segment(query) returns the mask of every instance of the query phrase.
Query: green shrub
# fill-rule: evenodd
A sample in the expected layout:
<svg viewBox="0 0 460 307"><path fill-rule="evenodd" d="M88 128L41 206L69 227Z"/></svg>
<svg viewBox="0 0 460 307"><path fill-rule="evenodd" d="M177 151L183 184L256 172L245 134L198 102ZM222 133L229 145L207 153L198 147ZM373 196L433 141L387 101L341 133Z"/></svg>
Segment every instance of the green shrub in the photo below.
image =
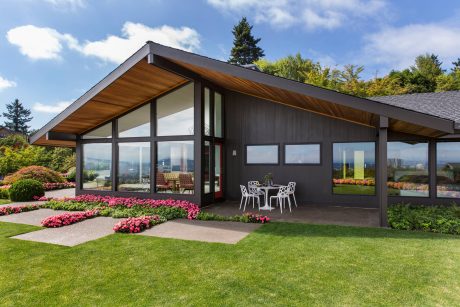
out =
<svg viewBox="0 0 460 307"><path fill-rule="evenodd" d="M76 169L77 168L73 167L72 168L68 170L67 177L67 181L71 182L75 182L76 178Z"/></svg>
<svg viewBox="0 0 460 307"><path fill-rule="evenodd" d="M33 200L34 196L40 197L45 195L44 190L42 183L36 180L30 179L21 180L14 182L9 190L9 196L12 201L29 201Z"/></svg>
<svg viewBox="0 0 460 307"><path fill-rule="evenodd" d="M3 181L6 184L12 184L20 180L27 179L33 179L38 181L42 183L61 183L66 182L62 175L52 170L42 166L28 166L30 167L25 167L16 172L11 175L5 177Z"/></svg>
<svg viewBox="0 0 460 307"><path fill-rule="evenodd" d="M388 221L391 228L403 230L417 230L431 232L451 234L460 234L460 208L454 204L450 206L419 206L401 203L393 205L388 208Z"/></svg>
<svg viewBox="0 0 460 307"><path fill-rule="evenodd" d="M0 199L9 199L9 189L4 188L0 188Z"/></svg>
<svg viewBox="0 0 460 307"><path fill-rule="evenodd" d="M95 204L91 203L80 202L64 201L54 200L50 200L43 205L44 208L47 208L55 210L77 211L84 211L91 210L97 207Z"/></svg>

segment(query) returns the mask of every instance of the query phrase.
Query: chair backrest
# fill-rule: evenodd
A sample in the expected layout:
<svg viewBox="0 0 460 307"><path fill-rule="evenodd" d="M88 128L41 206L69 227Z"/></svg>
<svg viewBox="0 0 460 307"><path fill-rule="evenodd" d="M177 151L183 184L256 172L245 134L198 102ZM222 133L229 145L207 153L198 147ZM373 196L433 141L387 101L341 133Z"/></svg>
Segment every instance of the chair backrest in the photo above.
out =
<svg viewBox="0 0 460 307"><path fill-rule="evenodd" d="M240 185L241 192L243 196L247 195L248 193L246 187L244 185Z"/></svg>
<svg viewBox="0 0 460 307"><path fill-rule="evenodd" d="M180 173L179 176L179 184L182 185L186 185L193 184L193 182L192 175L188 173Z"/></svg>
<svg viewBox="0 0 460 307"><path fill-rule="evenodd" d="M259 183L259 181L249 181L248 184L248 189L250 193L254 193L257 192L257 186Z"/></svg>
<svg viewBox="0 0 460 307"><path fill-rule="evenodd" d="M290 192L295 192L296 184L296 182L290 182L289 181L288 186Z"/></svg>
<svg viewBox="0 0 460 307"><path fill-rule="evenodd" d="M278 197L281 196L287 196L289 191L289 187L287 186L281 186L279 190L278 191L277 195Z"/></svg>
<svg viewBox="0 0 460 307"><path fill-rule="evenodd" d="M158 172L156 176L156 184L159 185L167 185L167 182L163 173Z"/></svg>

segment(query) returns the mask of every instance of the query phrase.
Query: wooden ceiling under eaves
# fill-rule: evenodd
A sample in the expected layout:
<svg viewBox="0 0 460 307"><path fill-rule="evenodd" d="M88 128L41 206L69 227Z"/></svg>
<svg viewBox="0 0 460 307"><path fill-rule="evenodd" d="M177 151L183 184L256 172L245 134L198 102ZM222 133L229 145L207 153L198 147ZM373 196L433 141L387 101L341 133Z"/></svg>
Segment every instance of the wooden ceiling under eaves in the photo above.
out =
<svg viewBox="0 0 460 307"><path fill-rule="evenodd" d="M271 101L334 118L351 122L370 127L375 127L377 122L378 116L372 113L360 110L304 95L268 85L244 79L205 68L175 60L170 58L170 60L183 67L198 74L204 78L224 88ZM391 119L389 129L393 131L401 132L429 137L437 137L447 134L438 130L425 127L399 120Z"/></svg>
<svg viewBox="0 0 460 307"><path fill-rule="evenodd" d="M66 118L52 129L52 131L74 134L80 134L85 132L146 102L159 95L185 83L187 79L149 64L145 60L141 60L115 81L93 97L80 108ZM76 142L47 140L45 135L34 143L38 145L59 146L65 146L74 147Z"/></svg>

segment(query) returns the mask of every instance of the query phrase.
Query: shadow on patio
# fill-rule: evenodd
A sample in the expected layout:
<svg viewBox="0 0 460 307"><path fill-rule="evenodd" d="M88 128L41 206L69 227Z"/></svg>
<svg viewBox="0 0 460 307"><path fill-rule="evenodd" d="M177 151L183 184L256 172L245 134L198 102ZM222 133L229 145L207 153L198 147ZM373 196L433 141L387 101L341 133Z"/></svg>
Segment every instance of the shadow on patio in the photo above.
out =
<svg viewBox="0 0 460 307"><path fill-rule="evenodd" d="M299 205L299 207L293 207L290 213L288 207L281 215L279 208L275 208L271 211L262 211L258 212L269 217L274 221L293 222L302 223L323 224L369 227L379 227L379 211L375 208L349 207L325 205ZM227 216L242 214L243 210L239 210L239 202L227 201L226 202L216 203L206 207L202 208L203 211ZM246 208L246 212L258 213L257 206L253 210L252 205Z"/></svg>

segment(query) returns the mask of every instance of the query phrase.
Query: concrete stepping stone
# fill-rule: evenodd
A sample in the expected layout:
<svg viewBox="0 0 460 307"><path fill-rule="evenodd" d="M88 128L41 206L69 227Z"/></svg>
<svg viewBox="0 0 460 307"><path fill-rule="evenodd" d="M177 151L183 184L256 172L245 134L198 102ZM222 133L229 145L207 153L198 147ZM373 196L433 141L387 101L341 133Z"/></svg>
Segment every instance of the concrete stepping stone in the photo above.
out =
<svg viewBox="0 0 460 307"><path fill-rule="evenodd" d="M19 235L10 238L30 241L69 246L73 246L104 237L114 233L113 227L117 222L119 220L109 217L98 217L86 220L81 222L66 226L57 228L49 228Z"/></svg>
<svg viewBox="0 0 460 307"><path fill-rule="evenodd" d="M199 241L217 243L235 244L247 236L253 231L259 228L262 224L232 222L210 221L188 220L179 219L179 220L169 221L146 230L135 235L153 236L157 237Z"/></svg>
<svg viewBox="0 0 460 307"><path fill-rule="evenodd" d="M6 222L31 225L37 226L41 226L41 221L46 218L52 216L64 213L69 213L70 211L55 210L49 209L38 209L40 210L35 210L16 214L12 214L3 216L0 216L0 222Z"/></svg>

